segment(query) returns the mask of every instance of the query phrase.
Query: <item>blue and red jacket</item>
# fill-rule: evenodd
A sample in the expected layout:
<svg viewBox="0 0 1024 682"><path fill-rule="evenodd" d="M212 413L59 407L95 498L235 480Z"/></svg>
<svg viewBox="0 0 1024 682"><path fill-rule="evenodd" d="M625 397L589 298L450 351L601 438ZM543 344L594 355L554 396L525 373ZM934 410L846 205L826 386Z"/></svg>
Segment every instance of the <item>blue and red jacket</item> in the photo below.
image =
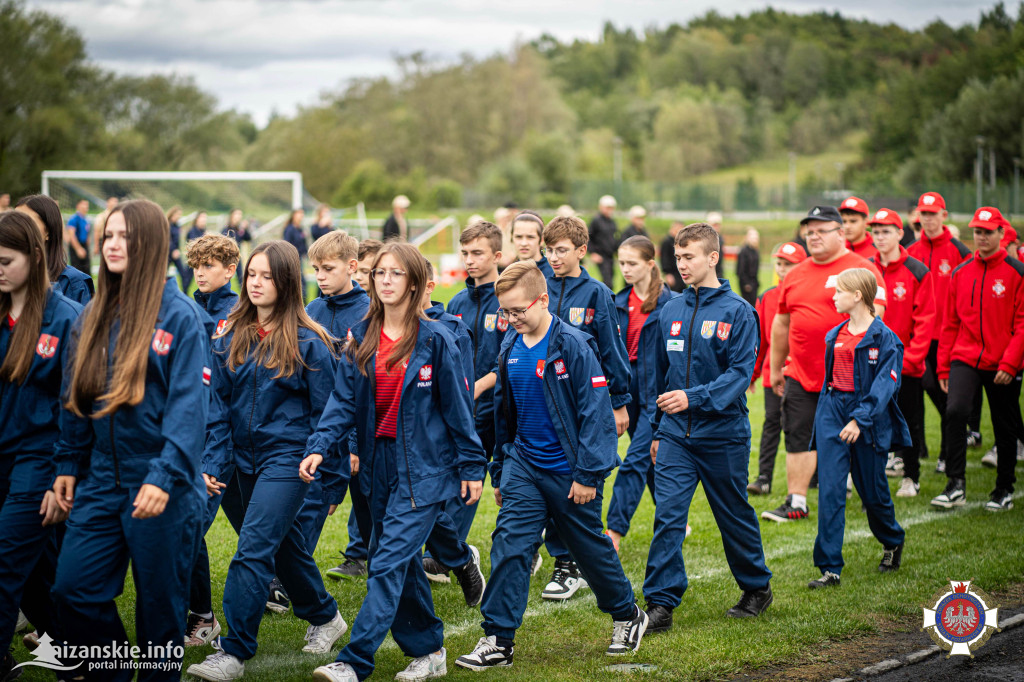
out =
<svg viewBox="0 0 1024 682"><path fill-rule="evenodd" d="M485 456L472 419L472 394L454 338L441 322L421 319L415 347L406 365L396 425L397 466L400 495L414 507L439 503L460 494L461 482L483 480ZM332 392L318 426L305 445L305 454L319 453L327 459L333 456L332 445L354 426L357 436L357 453L373 453L376 440L376 358L369 364L367 377L362 374L346 353L340 360ZM373 479L371 456L361 459L359 480L362 491L369 496ZM369 322L364 319L351 329L356 343L363 343Z"/></svg>
<svg viewBox="0 0 1024 682"><path fill-rule="evenodd" d="M931 332L931 339L936 342L940 337L945 321L945 303L948 297L952 271L971 256L971 250L953 236L947 227L943 226L943 232L932 240L922 231L919 239L907 248L909 255L923 263L929 270L932 276L932 285L936 306L936 313Z"/></svg>
<svg viewBox="0 0 1024 682"><path fill-rule="evenodd" d="M143 401L133 406L124 405L111 415L96 419L75 416L65 409L61 415L61 437L56 446L57 475L83 476L87 464L89 478L109 487L134 489L150 483L173 495L182 486L205 496L205 486L199 471L209 409L208 368L210 357L210 337L214 331L207 315L179 289L174 279L167 279L149 350ZM107 357L113 358L120 327L119 319L112 324ZM72 364L81 324L81 317L74 327L68 361ZM71 372L64 372L64 398L69 386Z"/></svg>
<svg viewBox="0 0 1024 682"><path fill-rule="evenodd" d="M668 437L680 442L690 438L724 440L750 439L750 427L745 392L750 384L757 358L760 332L757 316L752 306L733 292L727 280L720 280L720 288L689 287L664 305L658 323L657 346L656 396L671 390L685 390L689 404L688 410L666 416L659 408L654 410L652 420L655 441Z"/></svg>
<svg viewBox="0 0 1024 682"><path fill-rule="evenodd" d="M552 316L547 355L542 371L546 405L561 445L572 471L572 480L584 486L599 487L620 461L617 452L618 439L606 377L598 359L596 341L593 336L574 328L556 316ZM518 334L511 333L502 341L498 377L495 389L495 445L492 462L489 466L492 483L500 489L504 458L515 451L514 444L518 426L516 405L512 393L504 388L509 383L507 366Z"/></svg>
<svg viewBox="0 0 1024 682"><path fill-rule="evenodd" d="M195 301L210 317L214 324L215 334L223 333L229 314L237 302L239 296L231 288L230 281L223 286L207 294L202 292L197 289L193 294Z"/></svg>
<svg viewBox="0 0 1024 682"><path fill-rule="evenodd" d="M958 267L951 276L946 307L945 323L939 343L937 363L937 376L941 379L948 379L951 362L958 361L980 370L993 371L1004 371L1012 375L1018 374L1024 364L1024 263L1008 257L1005 248L1001 248L986 260L976 255Z"/></svg>
<svg viewBox="0 0 1024 682"><path fill-rule="evenodd" d="M856 422L867 442L882 454L911 444L910 434L904 418L898 406L898 399L903 361L903 345L898 336L876 317L854 350L854 403L856 407L849 415ZM825 367L825 380L822 386L818 404L820 410L826 394L832 391L832 375L834 359L834 347L839 332L848 320L831 329L826 336ZM813 434L810 449L815 449Z"/></svg>
<svg viewBox="0 0 1024 682"><path fill-rule="evenodd" d="M930 348L932 331L937 313L935 297L932 286L932 275L922 262L910 256L906 249L900 245L900 257L883 267L878 256L873 261L881 271L885 280L886 294L885 325L898 336L904 346L902 374L913 377L921 378L925 371L925 360Z"/></svg>
<svg viewBox="0 0 1024 682"><path fill-rule="evenodd" d="M63 374L70 347L72 326L81 313L82 307L52 288L47 294L39 335L28 374L22 384L0 380L0 425L0 458L27 454L52 453L60 434L61 390ZM13 332L5 316L0 322L0 366L4 361L9 350Z"/></svg>
<svg viewBox="0 0 1024 682"><path fill-rule="evenodd" d="M365 317L370 301L368 294L353 280L351 290L345 293L332 296L321 295L309 303L306 307L307 314L315 321L325 328L337 341L336 347L340 351L348 337L349 330Z"/></svg>
<svg viewBox="0 0 1024 682"><path fill-rule="evenodd" d="M549 310L571 326L584 331L594 337L603 372L607 379L612 405L616 409L627 405L630 401L629 389L631 374L627 351L618 327L618 317L610 290L602 283L592 278L586 270L582 268L579 277L549 277L547 281L550 300Z"/></svg>
<svg viewBox="0 0 1024 682"><path fill-rule="evenodd" d="M53 284L54 288L68 298L84 307L92 298L95 292L93 279L89 275L71 266L66 266Z"/></svg>
<svg viewBox="0 0 1024 682"><path fill-rule="evenodd" d="M455 340L464 375L470 381L474 375L473 354L473 341L468 327L458 316L447 313L442 303L431 301L431 307L424 310L424 314L430 319L442 323L451 333Z"/></svg>
<svg viewBox="0 0 1024 682"><path fill-rule="evenodd" d="M448 313L460 318L467 325L472 341L472 352L473 372L469 377L471 384L491 372L500 350L502 340L508 329L508 322L497 314L500 305L494 292L494 282L477 285L472 278L466 278L466 289L457 293L450 301L447 308ZM478 429L489 428L493 420L494 411L493 400L493 389L483 392L474 403L474 417Z"/></svg>
<svg viewBox="0 0 1024 682"><path fill-rule="evenodd" d="M658 342L657 323L661 312L665 304L676 295L664 284L654 309L648 316L641 329L638 346L637 360L633 369L637 374L640 395L636 397L641 408L653 405L657 397L656 388L656 379L657 367L655 363ZM621 340L625 346L627 343L627 332L629 324L629 297L633 287L630 285L621 290L614 299L618 314L618 324Z"/></svg>

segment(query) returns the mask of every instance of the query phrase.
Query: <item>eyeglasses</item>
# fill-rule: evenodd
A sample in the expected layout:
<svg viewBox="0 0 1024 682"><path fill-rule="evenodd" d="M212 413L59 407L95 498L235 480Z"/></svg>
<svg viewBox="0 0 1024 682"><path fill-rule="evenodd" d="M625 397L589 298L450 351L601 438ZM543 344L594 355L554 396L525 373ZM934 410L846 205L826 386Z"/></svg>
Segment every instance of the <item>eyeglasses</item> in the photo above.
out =
<svg viewBox="0 0 1024 682"><path fill-rule="evenodd" d="M540 295L528 307L521 309L509 309L499 308L497 314L502 318L508 321L521 319L526 316L527 311L535 305L543 294Z"/></svg>
<svg viewBox="0 0 1024 682"><path fill-rule="evenodd" d="M570 253L576 249L569 249L571 248L561 247L563 248L553 249L552 248L551 253L560 259L564 258Z"/></svg>
<svg viewBox="0 0 1024 682"><path fill-rule="evenodd" d="M407 274L404 270L396 269L390 269L378 268L370 271L371 276L375 279L383 281L389 274L392 281L399 281L405 278Z"/></svg>
<svg viewBox="0 0 1024 682"><path fill-rule="evenodd" d="M816 237L822 237L827 234L838 231L843 228L839 227L826 230L808 230L806 233L806 238L808 239Z"/></svg>

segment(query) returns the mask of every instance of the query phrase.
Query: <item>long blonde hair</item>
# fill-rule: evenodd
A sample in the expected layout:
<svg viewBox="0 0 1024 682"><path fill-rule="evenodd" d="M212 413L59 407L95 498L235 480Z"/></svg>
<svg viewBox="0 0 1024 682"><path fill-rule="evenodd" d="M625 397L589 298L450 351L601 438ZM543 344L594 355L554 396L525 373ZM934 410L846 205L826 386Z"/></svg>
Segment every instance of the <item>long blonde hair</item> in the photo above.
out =
<svg viewBox="0 0 1024 682"><path fill-rule="evenodd" d="M851 268L841 272L837 277L837 288L850 293L860 292L864 303L873 317L877 315L873 304L878 290L878 284L876 276L867 268Z"/></svg>

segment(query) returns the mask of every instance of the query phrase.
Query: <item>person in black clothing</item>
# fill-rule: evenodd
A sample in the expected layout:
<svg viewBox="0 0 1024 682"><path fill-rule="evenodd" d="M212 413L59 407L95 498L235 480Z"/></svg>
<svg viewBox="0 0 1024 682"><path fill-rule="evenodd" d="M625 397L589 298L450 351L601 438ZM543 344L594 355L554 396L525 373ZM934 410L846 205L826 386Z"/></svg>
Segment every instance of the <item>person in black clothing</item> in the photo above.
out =
<svg viewBox="0 0 1024 682"><path fill-rule="evenodd" d="M669 232L660 244L659 251L660 264L665 282L674 293L682 292L685 286L678 272L674 253L675 237L679 230L685 226L683 222L679 221L674 221L670 227Z"/></svg>
<svg viewBox="0 0 1024 682"><path fill-rule="evenodd" d="M283 239L295 247L298 252L300 260L300 279L303 303L308 303L307 286L304 270L307 259L308 243L303 227L304 211L300 208L292 210L283 232Z"/></svg>
<svg viewBox="0 0 1024 682"><path fill-rule="evenodd" d="M179 206L174 206L167 212L167 218L169 225L169 238L170 240L168 257L169 263L174 265L181 280L182 290L186 292L191 281L191 270L182 262L180 249L181 229L179 221L183 212Z"/></svg>
<svg viewBox="0 0 1024 682"><path fill-rule="evenodd" d="M392 206L393 210L382 227L382 241L386 242L395 240L408 241L408 229L406 219L406 214L411 203L408 197L404 195L398 195L393 199Z"/></svg>
<svg viewBox="0 0 1024 682"><path fill-rule="evenodd" d="M243 219L243 210L235 208L230 212L227 225L222 229L221 233L235 240L241 252L242 242L252 242L252 236L247 227L246 223ZM244 286L244 268L238 268L235 272L240 286Z"/></svg>
<svg viewBox="0 0 1024 682"><path fill-rule="evenodd" d="M618 244L620 245L628 239L634 236L643 236L650 239L650 235L645 226L646 211L644 207L639 205L634 205L629 212L629 217L630 223L628 226L618 238Z"/></svg>
<svg viewBox="0 0 1024 682"><path fill-rule="evenodd" d="M740 296L753 306L756 306L759 287L759 232L751 227L747 232L744 244L738 254L737 261L737 274L740 286Z"/></svg>
<svg viewBox="0 0 1024 682"><path fill-rule="evenodd" d="M602 280L609 288L613 288L614 280L614 258L618 243L616 238L617 226L612 216L617 205L615 198L609 195L603 195L599 201L599 212L592 220L588 228L589 236L589 253L594 264L598 266Z"/></svg>

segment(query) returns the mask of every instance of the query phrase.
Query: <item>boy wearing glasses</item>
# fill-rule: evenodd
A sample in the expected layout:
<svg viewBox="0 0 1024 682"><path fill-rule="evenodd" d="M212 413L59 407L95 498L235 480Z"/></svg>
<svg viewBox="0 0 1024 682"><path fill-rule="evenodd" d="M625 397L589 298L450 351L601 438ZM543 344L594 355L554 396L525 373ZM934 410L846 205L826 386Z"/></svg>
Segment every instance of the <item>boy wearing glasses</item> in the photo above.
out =
<svg viewBox="0 0 1024 682"><path fill-rule="evenodd" d="M613 657L637 650L647 625L647 615L636 606L631 584L625 576L610 538L602 533L602 493L605 478L618 463L616 430L606 377L597 359L595 340L550 313L546 279L534 262L520 261L509 266L494 285L503 317L516 330L502 341L495 397L496 424L494 461L489 465L496 502L500 508L492 541L490 586L481 605L484 634L473 652L457 659L458 666L475 670L512 666L515 631L521 625L527 602L533 552L539 534L550 519L565 540L594 591L599 609L613 616L612 641L605 654Z"/></svg>

